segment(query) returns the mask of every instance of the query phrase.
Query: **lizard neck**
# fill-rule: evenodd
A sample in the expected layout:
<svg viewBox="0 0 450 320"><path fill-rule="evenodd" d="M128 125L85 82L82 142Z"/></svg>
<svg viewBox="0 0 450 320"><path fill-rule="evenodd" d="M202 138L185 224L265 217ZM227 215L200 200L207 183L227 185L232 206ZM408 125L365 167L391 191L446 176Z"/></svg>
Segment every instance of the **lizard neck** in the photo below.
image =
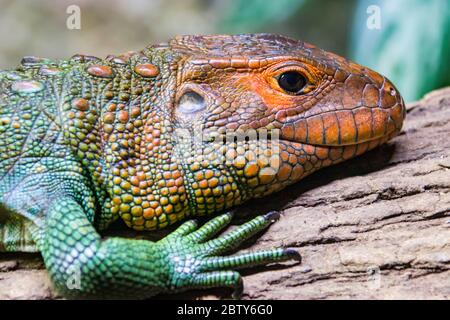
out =
<svg viewBox="0 0 450 320"><path fill-rule="evenodd" d="M128 226L138 230L163 228L167 225L180 220L189 214L189 207L180 160L174 153L172 113L176 80L176 64L165 53L158 50L147 49L140 53L133 54L129 57L110 57L104 62L116 76L108 80L97 83L97 103L96 128L90 131L95 137L98 146L92 154L85 152L80 154L80 159L87 159L85 164L89 166L102 203L102 220L111 221L120 216ZM97 65L93 66L102 72L105 65Z"/></svg>

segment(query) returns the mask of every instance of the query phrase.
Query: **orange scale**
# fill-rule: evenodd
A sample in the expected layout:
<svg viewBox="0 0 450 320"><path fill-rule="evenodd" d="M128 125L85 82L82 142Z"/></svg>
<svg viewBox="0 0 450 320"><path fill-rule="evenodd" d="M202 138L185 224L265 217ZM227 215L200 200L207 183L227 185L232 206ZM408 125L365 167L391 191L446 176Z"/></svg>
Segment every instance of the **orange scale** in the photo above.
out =
<svg viewBox="0 0 450 320"><path fill-rule="evenodd" d="M292 169L291 179L296 180L297 180L303 176L304 172L304 170L302 166L301 165L297 165Z"/></svg>
<svg viewBox="0 0 450 320"><path fill-rule="evenodd" d="M289 158L290 154L288 152L284 151L283 150L280 154L280 157L283 162L287 162Z"/></svg>
<svg viewBox="0 0 450 320"><path fill-rule="evenodd" d="M331 148L329 152L329 158L334 161L340 159L342 156L343 151L341 147L337 147L335 148Z"/></svg>
<svg viewBox="0 0 450 320"><path fill-rule="evenodd" d="M171 186L169 189L170 194L176 194L178 191L178 187L176 186Z"/></svg>
<svg viewBox="0 0 450 320"><path fill-rule="evenodd" d="M315 151L316 147L311 145L303 145L303 149L306 153L310 155L315 154Z"/></svg>
<svg viewBox="0 0 450 320"><path fill-rule="evenodd" d="M327 148L317 147L316 150L316 154L319 159L327 159L329 156L329 149Z"/></svg>
<svg viewBox="0 0 450 320"><path fill-rule="evenodd" d="M175 186L175 180L173 179L169 179L167 182L166 186L169 187L171 187Z"/></svg>
<svg viewBox="0 0 450 320"><path fill-rule="evenodd" d="M284 164L280 167L280 168L277 175L279 181L284 181L288 179L291 174L292 170L292 168L290 165Z"/></svg>
<svg viewBox="0 0 450 320"><path fill-rule="evenodd" d="M296 156L293 154L290 155L288 160L289 164L294 165L298 162L298 160L297 156Z"/></svg>
<svg viewBox="0 0 450 320"><path fill-rule="evenodd" d="M182 186L184 182L184 179L181 177L177 178L175 181L175 185L178 186Z"/></svg>
<svg viewBox="0 0 450 320"><path fill-rule="evenodd" d="M154 217L155 215L155 210L152 208L147 208L143 210L143 217L146 219L150 219Z"/></svg>
<svg viewBox="0 0 450 320"><path fill-rule="evenodd" d="M175 170L177 171L173 171L172 176L174 179L179 179L177 178L181 177L181 171L179 170Z"/></svg>
<svg viewBox="0 0 450 320"><path fill-rule="evenodd" d="M207 188L208 186L208 181L206 180L201 180L199 183L199 187L203 189Z"/></svg>
<svg viewBox="0 0 450 320"><path fill-rule="evenodd" d="M344 160L346 160L352 158L356 153L356 146L349 146L345 147L345 148L342 156Z"/></svg>
<svg viewBox="0 0 450 320"><path fill-rule="evenodd" d="M325 159L324 161L323 159L322 165L325 166L330 166L332 163L333 162L329 159Z"/></svg>

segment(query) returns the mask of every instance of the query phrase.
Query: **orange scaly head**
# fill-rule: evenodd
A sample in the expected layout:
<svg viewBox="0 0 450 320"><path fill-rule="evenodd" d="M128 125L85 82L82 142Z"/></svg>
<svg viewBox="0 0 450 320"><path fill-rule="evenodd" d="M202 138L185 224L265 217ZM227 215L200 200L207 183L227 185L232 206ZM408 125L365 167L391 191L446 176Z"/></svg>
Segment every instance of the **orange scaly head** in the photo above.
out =
<svg viewBox="0 0 450 320"><path fill-rule="evenodd" d="M144 104L143 136L135 138L140 150L136 159L127 159L130 168L124 176L132 177L129 185L135 185L135 196L124 206L120 197L116 195L112 202L130 226L140 229L160 228L191 215L216 213L255 197L261 197L282 189L321 168L355 157L384 143L399 133L405 114L404 102L392 83L384 77L373 71L303 42L276 35L244 35L184 36L173 39L167 45L149 46L133 63L139 63L137 73L142 73L142 63L152 63L160 72L154 83L154 98L137 101L152 101Z"/></svg>
<svg viewBox="0 0 450 320"><path fill-rule="evenodd" d="M230 181L236 181L239 196L230 198L234 205L248 198L267 195L299 180L317 169L357 156L387 141L399 133L405 114L404 103L399 93L388 79L369 69L300 41L276 35L261 34L255 35L220 36L191 36L179 37L170 42L171 49L184 56L177 77L177 90L174 114L175 127L190 128L198 132L226 135L238 131L243 132L247 139L221 142L225 139L201 145L204 159L213 154L206 169L214 171L224 170ZM265 129L272 132L267 141L268 148L264 149L247 133L253 130ZM216 159L218 153L225 155L226 166L210 164ZM195 163L199 152L183 155L187 163ZM197 195L207 204L209 198L198 190ZM274 130L279 130L279 141L274 141ZM202 171L201 166L193 166L193 172ZM216 195L223 196L218 190Z"/></svg>

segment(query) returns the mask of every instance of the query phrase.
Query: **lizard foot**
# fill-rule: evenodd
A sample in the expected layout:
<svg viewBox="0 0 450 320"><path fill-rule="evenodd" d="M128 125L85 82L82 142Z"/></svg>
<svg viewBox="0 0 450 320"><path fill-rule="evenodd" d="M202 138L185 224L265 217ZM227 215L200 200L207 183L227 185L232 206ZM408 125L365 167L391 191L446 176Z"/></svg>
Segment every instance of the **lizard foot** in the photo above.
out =
<svg viewBox="0 0 450 320"><path fill-rule="evenodd" d="M195 220L187 221L176 230L158 243L164 246L163 250L167 252L170 278L169 291L180 291L190 289L220 287L230 287L234 289L233 298L238 298L242 295L243 283L240 274L235 269L264 265L275 262L290 260L301 261L301 256L296 250L287 248L280 248L243 253L229 256L221 256L221 254L231 251L247 239L261 231L277 220L280 216L276 211L255 218L230 232L213 239L211 238L230 223L233 215L231 212L219 216L209 221L199 228Z"/></svg>

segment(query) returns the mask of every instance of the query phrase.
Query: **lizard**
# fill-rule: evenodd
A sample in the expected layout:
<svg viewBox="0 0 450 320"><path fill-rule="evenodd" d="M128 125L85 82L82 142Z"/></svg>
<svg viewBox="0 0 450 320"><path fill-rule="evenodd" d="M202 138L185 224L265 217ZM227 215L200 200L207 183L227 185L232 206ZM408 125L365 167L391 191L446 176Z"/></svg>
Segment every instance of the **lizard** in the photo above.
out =
<svg viewBox="0 0 450 320"><path fill-rule="evenodd" d="M177 36L165 43L151 45L142 50L104 58L78 54L69 59L55 60L30 56L24 58L16 69L0 71L0 250L4 252L23 251L40 251L49 275L57 291L70 298L146 298L163 293L172 293L201 288L227 287L234 289L233 297L239 298L244 288L238 269L290 260L301 260L300 254L292 248L279 248L231 254L245 240L261 232L280 217L275 211L260 215L229 231L218 235L232 220L234 208L251 199L265 197L299 181L317 170L360 155L385 143L400 133L405 114L405 104L399 92L387 78L368 68L299 40L272 34ZM179 223L173 231L158 241L100 236L118 218L135 230L152 232ZM197 218L205 216L208 220L200 226Z"/></svg>

